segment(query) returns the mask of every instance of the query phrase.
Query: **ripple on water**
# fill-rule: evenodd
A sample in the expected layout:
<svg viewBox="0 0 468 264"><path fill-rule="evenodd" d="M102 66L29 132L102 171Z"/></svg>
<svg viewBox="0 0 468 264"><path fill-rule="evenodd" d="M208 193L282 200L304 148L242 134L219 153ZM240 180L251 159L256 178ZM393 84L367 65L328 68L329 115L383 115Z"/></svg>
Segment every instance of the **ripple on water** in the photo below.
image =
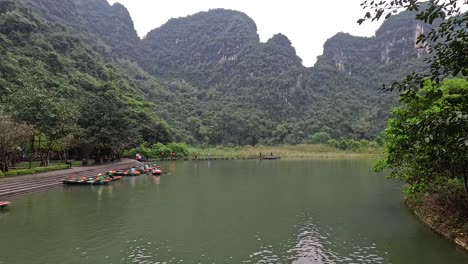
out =
<svg viewBox="0 0 468 264"><path fill-rule="evenodd" d="M298 230L296 237L285 243L281 243L276 250L273 245L269 245L263 244L259 233L256 234L256 238L260 242L259 249L250 255L248 260L243 261L243 263L292 263L299 264L312 263L317 264L340 263L391 263L386 257L386 252L379 252L375 243L370 243L362 236L351 241L346 241L337 239L332 228L321 230L311 217L307 216L296 226Z"/></svg>
<svg viewBox="0 0 468 264"><path fill-rule="evenodd" d="M179 257L174 257L177 255L174 251L170 246L168 241L146 241L143 239L135 239L126 241L128 245L125 254L127 256L121 259L121 263L134 263L157 264L184 263L184 260Z"/></svg>

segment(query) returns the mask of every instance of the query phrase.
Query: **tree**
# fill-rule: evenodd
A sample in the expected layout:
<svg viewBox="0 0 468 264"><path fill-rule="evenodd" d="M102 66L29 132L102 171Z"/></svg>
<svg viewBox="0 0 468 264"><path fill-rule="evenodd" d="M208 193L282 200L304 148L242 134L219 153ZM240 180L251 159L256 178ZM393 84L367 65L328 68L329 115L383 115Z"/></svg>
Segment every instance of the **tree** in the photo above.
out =
<svg viewBox="0 0 468 264"><path fill-rule="evenodd" d="M18 155L22 148L23 148L28 144L28 140L33 133L32 127L27 125L15 122L8 116L2 112L0 112L0 170L3 172L7 172L9 169L9 165Z"/></svg>
<svg viewBox="0 0 468 264"><path fill-rule="evenodd" d="M392 176L403 180L410 184L413 191L425 190L429 185L441 179L459 178L463 180L465 189L468 195L468 81L460 79L444 81L440 89L436 84L427 82L425 86L417 92L410 90L403 93L400 101L402 106L394 108L392 112L393 117L388 121L388 126L384 133L385 144L387 156L381 163L380 169L387 167L391 169Z"/></svg>
<svg viewBox="0 0 468 264"><path fill-rule="evenodd" d="M28 78L21 80L21 87L17 87L10 97L10 111L16 120L26 123L34 128L34 132L31 136L31 155L38 149L42 159L41 166L48 166L50 153L56 143L61 139L68 135L74 130L77 117L76 106L71 102L63 97L58 93L51 89L47 89L42 81L38 79Z"/></svg>
<svg viewBox="0 0 468 264"><path fill-rule="evenodd" d="M187 157L189 153L188 148L188 146L184 143L179 143L171 142L173 143L169 143L167 146L171 151L176 153L177 157Z"/></svg>
<svg viewBox="0 0 468 264"><path fill-rule="evenodd" d="M331 138L330 134L329 134L325 132L318 132L308 137L306 140L307 143L316 144L326 144Z"/></svg>
<svg viewBox="0 0 468 264"><path fill-rule="evenodd" d="M82 150L86 159L88 159L90 152L90 144L95 153L97 163L99 163L106 150L110 150L118 159L123 151L127 148L134 146L140 140L140 136L137 125L132 118L133 114L119 97L116 90L111 88L99 95L90 95L87 99L82 102L78 124L82 128L80 138L87 143L82 145Z"/></svg>
<svg viewBox="0 0 468 264"><path fill-rule="evenodd" d="M388 126L384 133L387 157L376 165L376 169L390 168L394 177L401 179L410 184L410 190L415 192L430 189L441 185L451 178L462 178L466 194L468 194L468 58L468 40L467 35L468 13L461 10L460 1L453 0L424 2L415 0L401 0L377 1L367 0L362 3L363 9L370 9L358 23L368 20L379 20L382 16L386 19L400 10L415 11L415 19L434 26L427 35L421 34L416 41L428 50L430 55L426 62L429 67L429 71L409 74L402 82L395 82L386 90L394 90L405 91L399 96L402 106L395 108L392 112L393 117L388 121ZM442 82L444 78L462 76L465 80L449 80ZM468 0L462 1L465 8L468 4Z"/></svg>
<svg viewBox="0 0 468 264"><path fill-rule="evenodd" d="M450 76L455 77L459 75L468 78L468 42L468 12L464 12L460 6L468 6L468 1L464 0L462 5L460 0L438 0L429 2L414 0L389 0L385 1L365 0L361 5L365 9L370 10L357 22L360 24L367 20L375 21L383 17L386 19L390 18L392 14L397 13L402 10L416 11L415 19L434 26L427 35L423 34L418 36L417 43L423 48L427 49L431 56L425 60L429 67L429 72L425 72L413 73L407 76L405 80L393 83L389 86L384 85L385 89L392 90L396 89L400 91L411 89L415 90L423 87L426 79L430 79L438 84L445 78Z"/></svg>

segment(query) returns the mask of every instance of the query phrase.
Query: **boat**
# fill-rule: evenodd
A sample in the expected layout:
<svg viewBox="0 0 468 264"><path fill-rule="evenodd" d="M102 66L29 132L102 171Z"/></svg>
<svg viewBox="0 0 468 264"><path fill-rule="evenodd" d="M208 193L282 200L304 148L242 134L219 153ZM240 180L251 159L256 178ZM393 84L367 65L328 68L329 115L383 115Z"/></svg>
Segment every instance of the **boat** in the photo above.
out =
<svg viewBox="0 0 468 264"><path fill-rule="evenodd" d="M116 176L115 173L117 171L108 171L106 174L106 179L108 179L112 181L116 181L121 179L123 177L121 176Z"/></svg>
<svg viewBox="0 0 468 264"><path fill-rule="evenodd" d="M113 177L109 177L111 181L115 181L119 180L124 176L111 176Z"/></svg>
<svg viewBox="0 0 468 264"><path fill-rule="evenodd" d="M122 176L137 176L141 174L139 170L135 170L132 172L129 170L125 171L124 171Z"/></svg>
<svg viewBox="0 0 468 264"><path fill-rule="evenodd" d="M0 209L2 209L8 207L11 203L12 202L4 201L0 201Z"/></svg>
<svg viewBox="0 0 468 264"><path fill-rule="evenodd" d="M281 159L281 157L275 156L264 156L266 157L261 157L261 159L268 160L274 160Z"/></svg>
<svg viewBox="0 0 468 264"><path fill-rule="evenodd" d="M153 175L160 175L162 174L162 170L160 166L156 166L158 167L153 168L153 170L151 171Z"/></svg>
<svg viewBox="0 0 468 264"><path fill-rule="evenodd" d="M63 182L64 184L71 185L103 185L107 184L112 181L109 179L105 179L101 181L99 180L95 180L95 178L79 177L69 177L68 179L64 179Z"/></svg>
<svg viewBox="0 0 468 264"><path fill-rule="evenodd" d="M112 170L108 172L111 173L116 176L125 176L124 172L128 170L126 169L123 169L119 170Z"/></svg>

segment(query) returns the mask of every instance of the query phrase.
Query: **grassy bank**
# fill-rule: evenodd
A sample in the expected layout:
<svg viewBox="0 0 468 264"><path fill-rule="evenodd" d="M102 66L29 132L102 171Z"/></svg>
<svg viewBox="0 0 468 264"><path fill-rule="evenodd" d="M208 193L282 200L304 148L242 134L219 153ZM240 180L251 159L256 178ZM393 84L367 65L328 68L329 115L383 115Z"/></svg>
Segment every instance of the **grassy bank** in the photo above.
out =
<svg viewBox="0 0 468 264"><path fill-rule="evenodd" d="M33 174L45 172L60 170L63 170L69 168L69 165L63 164L59 165L57 165L45 167L37 167L29 169L14 169L7 172L0 172L0 178L5 177Z"/></svg>
<svg viewBox="0 0 468 264"><path fill-rule="evenodd" d="M429 192L423 192L408 195L405 199L405 203L414 214L424 223L437 233L452 241L462 248L468 251L468 196L464 191L461 183L451 182L443 188Z"/></svg>
<svg viewBox="0 0 468 264"><path fill-rule="evenodd" d="M50 166L46 167L40 167L40 161L36 161L31 163L32 167L33 168L29 169L29 162L22 162L15 164L15 167L10 169L8 172L0 172L0 178L5 177L9 177L16 176L33 174L54 171L68 169L69 165L66 164L62 161L51 161ZM78 167L82 166L81 161L72 161L72 167Z"/></svg>
<svg viewBox="0 0 468 264"><path fill-rule="evenodd" d="M202 148L190 148L189 153L199 153L198 158L207 158L209 154L214 158L218 157L229 158L244 158L259 157L260 153L264 156L268 156L272 153L275 156L285 159L350 159L372 157L379 157L382 153L382 148L364 148L352 151L348 150L342 150L323 144L302 144L300 145L290 145L268 146L248 146L226 147Z"/></svg>

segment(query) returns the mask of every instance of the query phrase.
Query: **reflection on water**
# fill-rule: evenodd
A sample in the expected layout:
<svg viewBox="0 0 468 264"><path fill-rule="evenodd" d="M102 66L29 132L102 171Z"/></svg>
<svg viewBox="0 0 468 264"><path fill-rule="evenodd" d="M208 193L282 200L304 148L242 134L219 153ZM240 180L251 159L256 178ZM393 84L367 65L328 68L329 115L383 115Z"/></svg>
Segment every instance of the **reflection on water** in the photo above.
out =
<svg viewBox="0 0 468 264"><path fill-rule="evenodd" d="M294 263L300 264L305 263L389 263L389 259L385 259L385 255L378 251L375 243L371 243L366 246L366 240L359 237L355 238L354 241L346 241L339 239L334 235L333 228L326 230L322 230L316 225L311 217L306 217L301 224L301 227L297 236L296 243L287 253L291 254L290 260Z"/></svg>
<svg viewBox="0 0 468 264"><path fill-rule="evenodd" d="M160 185L161 180L161 176L153 176L153 180L156 185Z"/></svg>
<svg viewBox="0 0 468 264"><path fill-rule="evenodd" d="M378 251L375 242L363 247L366 239L358 238L353 241L346 241L338 239L334 235L333 228L322 230L313 219L306 213L301 221L297 226L298 228L296 237L290 240L280 244L280 247L285 246L285 248L276 248L272 245L263 243L262 235L258 232L255 236L259 244L259 249L250 255L248 260L242 262L245 263L290 263L301 264L310 263L319 264L342 263L390 263L389 259L385 257L387 253L382 253Z"/></svg>
<svg viewBox="0 0 468 264"><path fill-rule="evenodd" d="M263 162L253 161L189 161L161 163L163 168L174 174L160 176L144 175L137 177L126 177L107 186L72 186L12 198L13 206L0 212L0 263L17 264L39 264L58 263L62 264L159 263L216 263L227 264L250 263L372 263L451 264L466 263L466 256L455 250L450 243L434 234L415 220L400 201L401 196L398 185L370 173L370 161L291 161Z"/></svg>

